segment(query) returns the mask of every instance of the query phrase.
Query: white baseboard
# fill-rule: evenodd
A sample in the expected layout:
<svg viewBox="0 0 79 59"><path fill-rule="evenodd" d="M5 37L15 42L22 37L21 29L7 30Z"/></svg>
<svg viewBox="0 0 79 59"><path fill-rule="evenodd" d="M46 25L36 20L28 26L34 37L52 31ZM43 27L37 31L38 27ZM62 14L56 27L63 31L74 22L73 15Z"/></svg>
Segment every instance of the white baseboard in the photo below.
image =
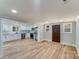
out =
<svg viewBox="0 0 79 59"><path fill-rule="evenodd" d="M75 47L75 45L74 44L64 43L62 42L60 43L66 45Z"/></svg>
<svg viewBox="0 0 79 59"><path fill-rule="evenodd" d="M47 40L45 41L52 42L51 40L44 39Z"/></svg>
<svg viewBox="0 0 79 59"><path fill-rule="evenodd" d="M40 42L45 40L49 42L53 42L51 40L43 39L37 41Z"/></svg>
<svg viewBox="0 0 79 59"><path fill-rule="evenodd" d="M42 40L36 40L39 42L44 41Z"/></svg>
<svg viewBox="0 0 79 59"><path fill-rule="evenodd" d="M79 57L79 48L76 46L75 45L78 55Z"/></svg>

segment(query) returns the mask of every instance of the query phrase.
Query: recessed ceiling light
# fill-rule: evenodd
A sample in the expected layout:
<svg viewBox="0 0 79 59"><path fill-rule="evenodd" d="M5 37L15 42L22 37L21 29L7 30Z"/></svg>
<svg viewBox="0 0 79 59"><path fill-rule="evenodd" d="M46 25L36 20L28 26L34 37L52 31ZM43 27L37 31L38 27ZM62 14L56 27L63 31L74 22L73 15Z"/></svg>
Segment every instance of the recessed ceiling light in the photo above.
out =
<svg viewBox="0 0 79 59"><path fill-rule="evenodd" d="M79 15L76 17L79 18Z"/></svg>
<svg viewBox="0 0 79 59"><path fill-rule="evenodd" d="M76 22L77 21L79 20L79 14L76 18Z"/></svg>
<svg viewBox="0 0 79 59"><path fill-rule="evenodd" d="M45 23L49 23L47 20Z"/></svg>
<svg viewBox="0 0 79 59"><path fill-rule="evenodd" d="M17 13L17 10L13 9L10 11L13 13Z"/></svg>
<svg viewBox="0 0 79 59"><path fill-rule="evenodd" d="M65 20L60 20L60 22L63 22Z"/></svg>

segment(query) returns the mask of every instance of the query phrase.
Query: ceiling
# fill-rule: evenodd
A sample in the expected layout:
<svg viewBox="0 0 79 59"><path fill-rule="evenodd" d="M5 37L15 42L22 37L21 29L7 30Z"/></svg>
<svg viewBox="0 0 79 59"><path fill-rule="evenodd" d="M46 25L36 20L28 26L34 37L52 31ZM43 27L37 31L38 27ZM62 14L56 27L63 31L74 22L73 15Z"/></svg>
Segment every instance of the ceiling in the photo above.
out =
<svg viewBox="0 0 79 59"><path fill-rule="evenodd" d="M79 0L67 0L66 4L65 2L64 4L62 0L0 0L0 17L7 18L8 18L21 21L26 22L36 23L45 22L49 22L57 20L57 21L62 20L66 20L69 19L67 20L71 19L72 20L76 18L79 14ZM18 13L16 14L11 13L11 9L14 9L18 11Z"/></svg>

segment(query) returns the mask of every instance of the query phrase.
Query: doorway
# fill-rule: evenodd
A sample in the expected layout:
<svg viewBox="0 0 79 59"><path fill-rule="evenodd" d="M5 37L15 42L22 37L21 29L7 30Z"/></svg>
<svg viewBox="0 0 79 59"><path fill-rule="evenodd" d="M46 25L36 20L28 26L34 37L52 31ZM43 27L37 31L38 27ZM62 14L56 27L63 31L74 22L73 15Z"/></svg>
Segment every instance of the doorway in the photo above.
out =
<svg viewBox="0 0 79 59"><path fill-rule="evenodd" d="M60 25L53 25L52 28L52 41L56 42L60 42Z"/></svg>

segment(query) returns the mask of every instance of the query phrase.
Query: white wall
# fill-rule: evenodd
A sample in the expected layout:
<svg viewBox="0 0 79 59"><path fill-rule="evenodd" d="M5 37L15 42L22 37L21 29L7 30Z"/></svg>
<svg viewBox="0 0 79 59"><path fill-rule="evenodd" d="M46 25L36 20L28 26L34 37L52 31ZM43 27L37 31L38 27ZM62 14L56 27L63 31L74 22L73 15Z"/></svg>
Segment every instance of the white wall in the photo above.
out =
<svg viewBox="0 0 79 59"><path fill-rule="evenodd" d="M76 34L76 22L66 22L62 23L61 24L61 43L67 44L73 46L75 46ZM63 29L63 25L64 23L72 23L72 33L64 33Z"/></svg>
<svg viewBox="0 0 79 59"><path fill-rule="evenodd" d="M47 24L43 25L44 27L44 39L48 41L52 41L52 24ZM49 31L46 31L46 26L49 26Z"/></svg>
<svg viewBox="0 0 79 59"><path fill-rule="evenodd" d="M3 50L2 46L3 47L2 39L1 36L2 38L2 34L1 23L1 19L0 21L0 59L3 55Z"/></svg>
<svg viewBox="0 0 79 59"><path fill-rule="evenodd" d="M76 32L76 23L74 22L63 22L59 23L54 23L42 25L41 24L39 29L40 35L40 39L42 37L41 41L42 40L52 41L52 25L56 25L60 24L60 34L61 38L59 39L61 39L61 43L69 45L73 45L74 47L75 43L76 35L75 36ZM72 23L72 33L64 33L63 30L63 24L65 23ZM48 25L49 25L49 32L48 30L46 33L45 28L44 26Z"/></svg>
<svg viewBox="0 0 79 59"><path fill-rule="evenodd" d="M76 48L79 55L79 19L77 19L76 24Z"/></svg>

